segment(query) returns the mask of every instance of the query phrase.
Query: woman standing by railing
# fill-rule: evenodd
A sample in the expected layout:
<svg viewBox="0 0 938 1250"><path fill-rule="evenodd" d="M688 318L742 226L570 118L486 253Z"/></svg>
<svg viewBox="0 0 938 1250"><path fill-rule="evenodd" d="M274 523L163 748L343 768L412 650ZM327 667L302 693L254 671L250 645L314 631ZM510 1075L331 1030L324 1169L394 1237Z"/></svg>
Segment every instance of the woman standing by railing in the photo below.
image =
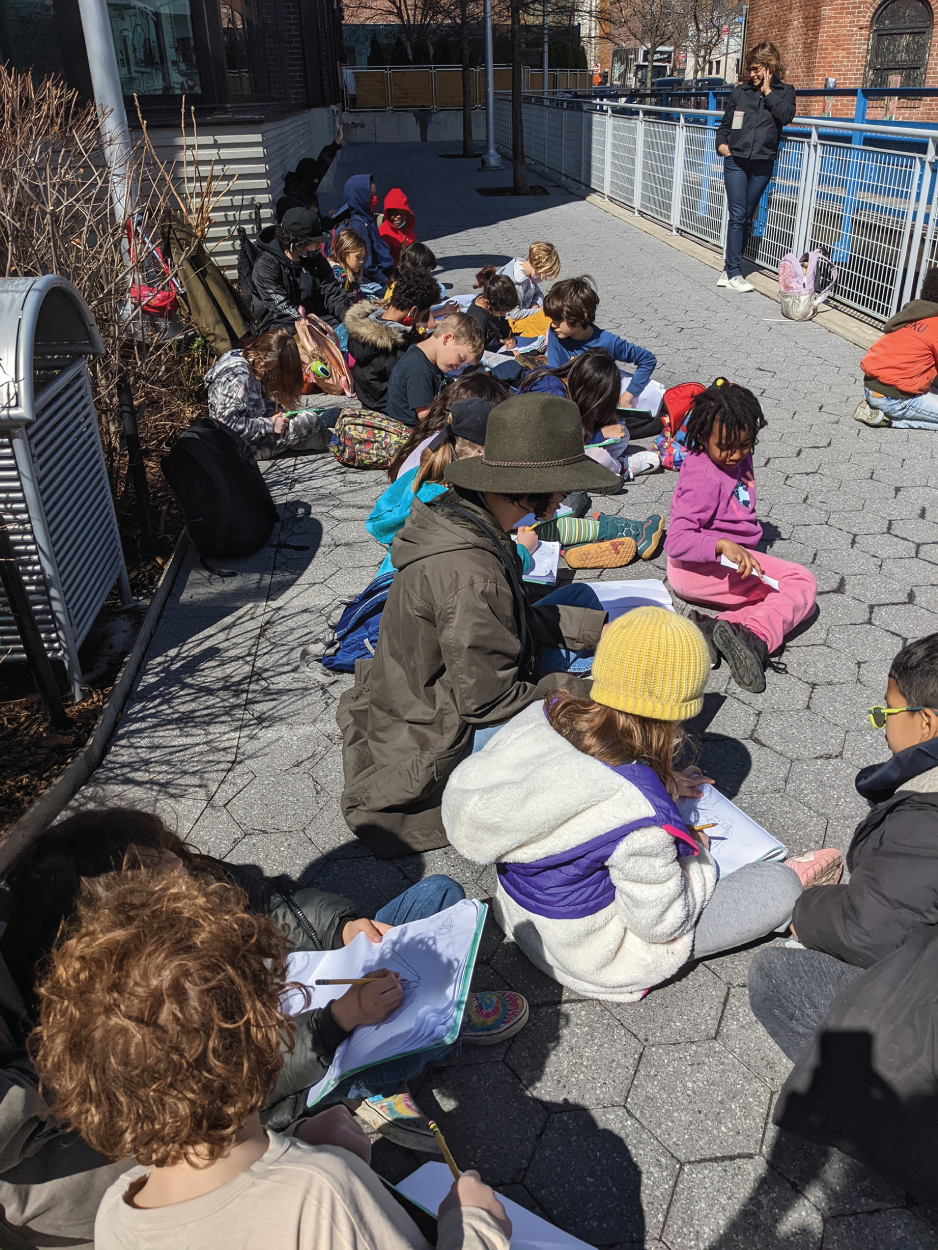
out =
<svg viewBox="0 0 938 1250"><path fill-rule="evenodd" d="M796 115L795 89L782 81L784 73L778 48L770 42L763 42L750 49L745 60L746 81L739 82L733 90L715 138L717 151L724 159L724 179L729 216L724 270L717 284L739 293L755 289L741 276L741 260L751 231L752 221L762 195L772 177L783 128Z"/></svg>

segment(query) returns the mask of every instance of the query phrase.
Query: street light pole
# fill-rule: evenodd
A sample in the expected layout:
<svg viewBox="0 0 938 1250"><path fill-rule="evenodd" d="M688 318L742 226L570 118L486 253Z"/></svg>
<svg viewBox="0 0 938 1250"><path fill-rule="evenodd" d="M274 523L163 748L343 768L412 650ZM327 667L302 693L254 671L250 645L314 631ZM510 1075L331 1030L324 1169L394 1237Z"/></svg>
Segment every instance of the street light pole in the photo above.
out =
<svg viewBox="0 0 938 1250"><path fill-rule="evenodd" d="M484 0L485 60L486 84L486 150L481 161L481 168L495 170L503 168L502 159L497 150L495 142L494 81L494 55L492 19L492 0Z"/></svg>
<svg viewBox="0 0 938 1250"><path fill-rule="evenodd" d="M121 225L128 220L130 209L130 172L132 161L132 149L106 0L78 0L93 90L110 177L112 206L116 220Z"/></svg>
<svg viewBox="0 0 938 1250"><path fill-rule="evenodd" d="M549 50L548 27L548 13L547 0L543 0L542 10L543 28L542 71L542 86L543 94L546 95L548 90L548 72Z"/></svg>

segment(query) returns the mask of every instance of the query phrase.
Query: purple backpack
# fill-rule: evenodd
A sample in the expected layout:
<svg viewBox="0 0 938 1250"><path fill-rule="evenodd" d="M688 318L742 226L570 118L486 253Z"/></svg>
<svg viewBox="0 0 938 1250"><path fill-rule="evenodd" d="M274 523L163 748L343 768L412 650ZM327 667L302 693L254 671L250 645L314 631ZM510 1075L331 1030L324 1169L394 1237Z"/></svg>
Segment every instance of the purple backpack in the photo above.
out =
<svg viewBox="0 0 938 1250"><path fill-rule="evenodd" d="M836 284L838 270L833 265L826 249L822 248L805 253L800 259L791 251L783 257L779 265L780 309L786 318L798 321L808 320L812 318L817 307L827 299ZM818 294L817 287L826 282L824 287Z"/></svg>

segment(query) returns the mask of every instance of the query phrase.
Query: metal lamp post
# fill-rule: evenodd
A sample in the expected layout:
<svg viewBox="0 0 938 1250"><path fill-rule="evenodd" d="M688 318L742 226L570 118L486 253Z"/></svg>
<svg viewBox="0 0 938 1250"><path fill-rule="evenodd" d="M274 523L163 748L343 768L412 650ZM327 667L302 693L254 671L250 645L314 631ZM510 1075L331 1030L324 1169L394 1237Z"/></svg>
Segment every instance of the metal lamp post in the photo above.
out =
<svg viewBox="0 0 938 1250"><path fill-rule="evenodd" d="M132 158L132 150L108 11L107 0L79 0L79 7L95 101L99 114L101 131L110 175L112 204L116 220L121 224L128 220L130 209L130 192L129 181Z"/></svg>
<svg viewBox="0 0 938 1250"><path fill-rule="evenodd" d="M494 72L494 55L492 17L492 0L484 0L485 60L486 84L486 150L481 161L481 169L500 170L503 166L502 159L496 148L495 137Z"/></svg>

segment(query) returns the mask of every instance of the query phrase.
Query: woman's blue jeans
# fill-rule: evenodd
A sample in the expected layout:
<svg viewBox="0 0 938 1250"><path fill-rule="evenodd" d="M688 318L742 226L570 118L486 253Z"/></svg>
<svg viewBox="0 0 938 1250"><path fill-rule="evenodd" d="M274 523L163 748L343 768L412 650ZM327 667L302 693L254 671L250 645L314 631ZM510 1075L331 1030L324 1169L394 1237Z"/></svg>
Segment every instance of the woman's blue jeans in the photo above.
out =
<svg viewBox="0 0 938 1250"><path fill-rule="evenodd" d="M439 1061L459 1047L459 1041L422 1051L418 1055L399 1059L372 1067L347 1078L337 1086L330 1097L330 1101L339 1095L355 1098L368 1098L376 1095L389 1096L397 1092L403 1083L418 1076L430 1061ZM393 926L430 917L454 905L466 897L462 887L445 875L433 875L420 881L380 909L375 916L376 920Z"/></svg>
<svg viewBox="0 0 938 1250"><path fill-rule="evenodd" d="M753 220L761 198L772 177L775 160L748 160L731 156L724 158L724 179L729 219L727 231L725 265L727 277L741 276L742 257L749 239Z"/></svg>

